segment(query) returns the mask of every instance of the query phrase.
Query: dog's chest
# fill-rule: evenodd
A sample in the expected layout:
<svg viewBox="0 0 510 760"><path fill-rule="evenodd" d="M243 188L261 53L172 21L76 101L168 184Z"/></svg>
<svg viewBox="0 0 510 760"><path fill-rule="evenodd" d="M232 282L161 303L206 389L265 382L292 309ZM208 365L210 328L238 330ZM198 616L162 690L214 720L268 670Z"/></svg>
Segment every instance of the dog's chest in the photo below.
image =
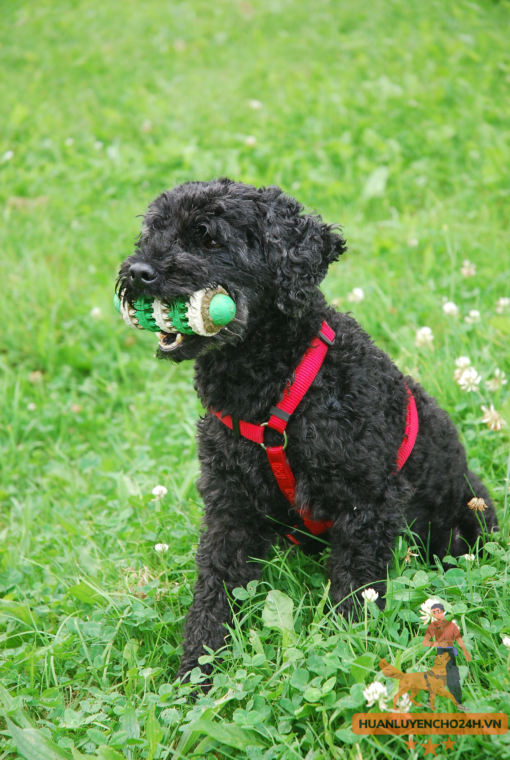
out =
<svg viewBox="0 0 510 760"><path fill-rule="evenodd" d="M306 440L300 440L298 433L300 429L299 421L295 421L293 434L289 434L288 459L295 482L295 498L290 500L284 493L263 447L242 437L235 437L234 432L210 413L199 423L198 444L198 453L201 464L201 476L199 484L206 510L215 508L214 495L220 487L226 496L221 509L238 512L245 517L247 513L274 519L276 530L279 522L287 525L295 523L298 511L305 507L309 508L314 520L329 520L344 508L352 510L352 500L346 490L339 494L336 481L339 472L332 462L319 455L320 461L310 455Z"/></svg>

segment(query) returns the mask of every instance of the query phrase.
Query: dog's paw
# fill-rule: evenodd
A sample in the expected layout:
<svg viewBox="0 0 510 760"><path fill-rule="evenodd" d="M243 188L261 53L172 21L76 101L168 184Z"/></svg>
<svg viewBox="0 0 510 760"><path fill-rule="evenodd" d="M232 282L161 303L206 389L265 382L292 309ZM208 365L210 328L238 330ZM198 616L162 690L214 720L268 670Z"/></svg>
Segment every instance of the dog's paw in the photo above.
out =
<svg viewBox="0 0 510 760"><path fill-rule="evenodd" d="M195 703L202 697L206 696L212 687L213 685L212 681L208 679L208 680L195 685L195 686L189 693L187 698L191 703Z"/></svg>
<svg viewBox="0 0 510 760"><path fill-rule="evenodd" d="M337 604L335 608L335 614L339 617L343 617L347 621L354 623L358 621L360 616L356 606L352 598L348 598Z"/></svg>
<svg viewBox="0 0 510 760"><path fill-rule="evenodd" d="M189 684L194 687L189 694L189 699L194 702L200 697L206 695L213 685L211 675L213 667L209 664L199 665L198 662L189 662L187 663L182 663L176 676L181 684Z"/></svg>
<svg viewBox="0 0 510 760"><path fill-rule="evenodd" d="M365 601L359 590L355 595L345 598L338 602L335 608L335 612L337 616L340 616L353 623L359 622L363 618ZM383 596L385 589L378 589L379 595L375 602L377 606L381 611L384 610L385 604L385 600Z"/></svg>

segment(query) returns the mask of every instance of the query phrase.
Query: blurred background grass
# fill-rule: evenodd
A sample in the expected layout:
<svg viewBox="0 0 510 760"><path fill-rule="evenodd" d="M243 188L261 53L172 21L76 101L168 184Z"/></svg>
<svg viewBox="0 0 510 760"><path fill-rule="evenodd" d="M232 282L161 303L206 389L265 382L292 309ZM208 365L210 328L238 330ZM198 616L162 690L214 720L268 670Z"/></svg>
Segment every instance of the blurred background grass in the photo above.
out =
<svg viewBox="0 0 510 760"><path fill-rule="evenodd" d="M195 489L194 421L201 411L192 388L192 366L173 367L153 361L154 337L129 333L110 306L118 263L132 251L145 207L155 195L181 181L225 175L252 184L278 184L331 222L341 222L351 251L331 269L323 290L342 309L349 309L403 370L415 375L455 418L472 468L484 476L503 516L507 498L508 427L498 432L482 426L480 405L492 403L510 421L507 386L491 393L484 384L497 367L508 372L509 312L496 313L496 300L510 296L509 218L510 100L509 3L382 0L363 5L340 0L220 0L208 2L45 1L3 4L0 48L2 66L0 124L1 275L4 294L0 352L1 584L4 598L2 682L47 717L38 700L45 689L57 689L55 713L82 698L81 687L114 688L128 661L119 642L99 644L87 663L78 633L68 627L60 656L49 648L68 615L89 620L97 600L87 582L127 604L154 604L162 627L157 630L134 612L130 623L112 613L118 636L158 647L165 679L171 681L177 663L182 617L190 601L200 505ZM467 354L483 377L479 393L462 393L452 378L455 357ZM35 628L11 611L14 602L40 612ZM415 331L426 325L434 331L433 347L416 348ZM52 736L70 749L70 732L53 715ZM170 490L163 503L151 501L151 488L160 482ZM460 315L449 319L441 309L445 298L458 303ZM466 278L459 272L464 258L476 263L476 275ZM366 298L359 304L346 300L353 287L362 287ZM169 608L157 599L162 583L173 601ZM480 323L464 322L470 309L481 311ZM80 746L101 747L101 742L83 734ZM171 546L164 558L153 551L157 541ZM149 756L133 746L121 750L128 757ZM12 740L1 757L17 756ZM492 599L507 604L501 588Z"/></svg>

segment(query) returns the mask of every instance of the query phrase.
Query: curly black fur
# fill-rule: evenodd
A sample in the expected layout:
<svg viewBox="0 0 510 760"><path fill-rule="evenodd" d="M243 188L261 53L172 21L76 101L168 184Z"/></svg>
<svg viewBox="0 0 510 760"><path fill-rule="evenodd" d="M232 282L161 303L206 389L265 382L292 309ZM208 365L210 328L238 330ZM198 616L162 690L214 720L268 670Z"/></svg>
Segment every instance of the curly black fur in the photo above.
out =
<svg viewBox="0 0 510 760"><path fill-rule="evenodd" d="M210 285L222 285L237 303L236 319L214 337L187 336L177 348L159 349L159 355L177 362L195 358L195 387L206 410L212 408L253 423L264 423L324 319L334 330L337 338L313 384L288 423L288 458L297 482L297 506L310 505L315 519L335 521L327 537L331 545L331 595L342 613L353 612L353 592L368 584L379 590L381 605L387 569L397 534L409 526L431 555L464 554L484 531L497 529L497 517L486 488L467 467L465 452L448 414L410 377L405 377L349 314L335 313L318 288L330 264L346 250L342 236L318 216L303 213L303 206L274 186L260 189L223 179L215 181L186 183L160 195L147 210L136 253L122 264L118 284L130 302L140 293L128 275L132 262L150 263L157 276L141 290L166 302ZM257 577L261 566L249 558L263 558L284 528L280 524L296 525L296 514L279 489L262 448L244 438L238 438L209 411L197 424L201 474L198 485L205 504L205 524L196 558L199 571L194 600L187 618L181 676L196 666L205 645L215 650L223 646L230 610L227 593ZM395 475L397 452L404 436L407 400L405 382L415 396L419 418L419 434L411 455L401 471ZM489 507L482 513L474 513L466 504L475 495L483 498ZM267 430L267 443L279 443L279 434Z"/></svg>

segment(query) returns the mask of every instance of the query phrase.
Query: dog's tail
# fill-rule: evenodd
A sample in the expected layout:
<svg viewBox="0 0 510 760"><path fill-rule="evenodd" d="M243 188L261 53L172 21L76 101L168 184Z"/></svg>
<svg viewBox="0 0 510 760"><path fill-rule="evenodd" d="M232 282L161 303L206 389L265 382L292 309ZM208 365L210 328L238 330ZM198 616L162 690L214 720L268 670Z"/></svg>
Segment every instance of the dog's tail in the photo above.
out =
<svg viewBox="0 0 510 760"><path fill-rule="evenodd" d="M381 659L379 663L379 667L380 667L384 675L395 679L399 679L403 678L405 674L400 671L390 664L385 659Z"/></svg>

